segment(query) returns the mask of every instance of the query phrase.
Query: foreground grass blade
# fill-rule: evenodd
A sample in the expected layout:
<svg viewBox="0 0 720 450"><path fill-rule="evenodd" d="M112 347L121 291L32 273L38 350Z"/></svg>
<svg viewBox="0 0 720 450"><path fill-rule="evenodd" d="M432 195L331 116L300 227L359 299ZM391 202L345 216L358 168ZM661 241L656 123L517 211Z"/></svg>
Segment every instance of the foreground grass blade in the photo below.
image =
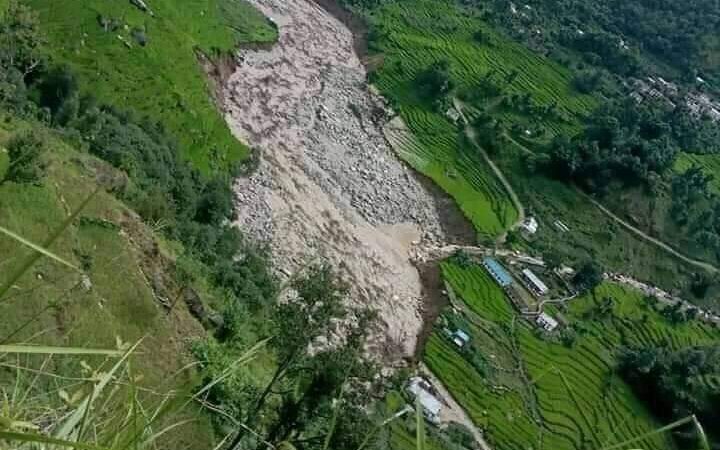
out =
<svg viewBox="0 0 720 450"><path fill-rule="evenodd" d="M31 433L12 432L0 431L0 440L41 444L48 444L56 446L66 447L81 450L108 450L106 448L88 444L74 442Z"/></svg>
<svg viewBox="0 0 720 450"><path fill-rule="evenodd" d="M101 349L92 349L73 347L60 347L11 344L9 345L0 345L0 353L25 354L46 354L69 355L97 355L114 356L119 357L123 355L124 351Z"/></svg>
<svg viewBox="0 0 720 450"><path fill-rule="evenodd" d="M229 366L226 369L222 374L201 388L197 393L193 395L192 399L197 399L217 384L221 382L228 377L231 376L236 369L254 359L261 348L264 348L267 343L271 338L266 338L256 344L243 354L234 362Z"/></svg>
<svg viewBox="0 0 720 450"><path fill-rule="evenodd" d="M86 416L86 411L89 411L92 405L91 404L100 394L113 378L116 372L120 369L130 356L140 344L143 340L140 340L127 350L111 369L100 377L98 382L93 388L91 393L79 404L75 410L62 425L55 434L57 438L62 439L71 440L75 430L81 423Z"/></svg>
<svg viewBox="0 0 720 450"><path fill-rule="evenodd" d="M709 444L701 427L699 427L699 423L694 415L679 420L670 424L639 436L611 446L605 447L601 450L612 450L624 447L641 441L649 437L666 432L693 422L698 430L700 436L703 441L704 450L709 449Z"/></svg>
<svg viewBox="0 0 720 450"><path fill-rule="evenodd" d="M1 233L41 254L50 258L76 271L80 271L80 269L76 266L46 249L36 244L35 244L19 235L1 226L0 227L0 233Z"/></svg>
<svg viewBox="0 0 720 450"><path fill-rule="evenodd" d="M702 446L701 450L711 450L710 444L706 434L703 427L695 415L693 415L692 418L696 429L700 437L701 442Z"/></svg>
<svg viewBox="0 0 720 450"><path fill-rule="evenodd" d="M43 248L50 248L63 232L68 228L95 196L100 191L100 186L94 192L83 201L61 225L45 240L41 246ZM25 261L8 279L4 284L0 285L0 303L5 295L11 288L35 263L43 254L38 252L33 252Z"/></svg>
<svg viewBox="0 0 720 450"><path fill-rule="evenodd" d="M425 450L425 426L423 414L423 408L420 400L420 396L418 394L416 397L416 446L417 450Z"/></svg>

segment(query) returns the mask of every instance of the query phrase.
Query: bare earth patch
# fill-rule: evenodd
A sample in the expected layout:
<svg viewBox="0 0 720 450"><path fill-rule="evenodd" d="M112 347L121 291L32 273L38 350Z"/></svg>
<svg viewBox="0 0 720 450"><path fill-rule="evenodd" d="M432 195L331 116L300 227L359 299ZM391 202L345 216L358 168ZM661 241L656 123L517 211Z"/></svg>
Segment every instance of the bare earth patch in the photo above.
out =
<svg viewBox="0 0 720 450"><path fill-rule="evenodd" d="M417 270L411 262L418 249L436 246L444 237L436 200L412 171L399 161L385 140L381 128L388 119L381 99L370 92L365 81L365 71L353 49L353 37L347 28L314 3L306 0L250 0L254 5L279 25L280 42L269 51L241 50L238 54L238 67L226 83L224 96L226 117L235 135L262 151L259 170L249 178L238 179L235 186L238 227L270 244L275 265L288 276L315 259L325 258L337 267L351 286L353 302L378 310L382 327L375 333L374 350L393 361L413 355L418 334L422 327L422 284Z"/></svg>

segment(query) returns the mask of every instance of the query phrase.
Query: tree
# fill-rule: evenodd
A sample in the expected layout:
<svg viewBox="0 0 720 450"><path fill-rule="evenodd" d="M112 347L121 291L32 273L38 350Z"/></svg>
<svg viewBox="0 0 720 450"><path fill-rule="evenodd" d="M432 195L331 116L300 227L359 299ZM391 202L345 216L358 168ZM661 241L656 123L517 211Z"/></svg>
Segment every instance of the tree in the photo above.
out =
<svg viewBox="0 0 720 450"><path fill-rule="evenodd" d="M602 73L598 70L582 70L575 75L573 79L573 85L580 93L587 94L593 93L602 87L604 81Z"/></svg>
<svg viewBox="0 0 720 450"><path fill-rule="evenodd" d="M37 15L27 6L16 0L11 0L4 14L0 11L0 70L13 67L20 71L23 77L25 77L42 66L44 62L42 47L41 29Z"/></svg>
<svg viewBox="0 0 720 450"><path fill-rule="evenodd" d="M277 387L296 374L305 372L314 373L313 359L308 357L311 346L318 343L319 338L332 335L334 326L349 313L342 303L348 289L327 265L311 266L302 276L293 279L290 285L294 294L290 299L275 306L272 315L273 328L276 334L272 340L271 345L277 358L278 363L273 375L244 419L250 427L265 406L268 399ZM287 435L289 430L277 424L269 433L276 438ZM239 429L230 449L237 449L245 436L244 429ZM280 408L297 408L297 400L286 399ZM299 412L281 409L280 416L290 416ZM300 420L297 416L292 420Z"/></svg>
<svg viewBox="0 0 720 450"><path fill-rule="evenodd" d="M592 261L589 261L584 263L575 275L572 282L581 290L592 291L603 281L603 271L601 267Z"/></svg>
<svg viewBox="0 0 720 450"><path fill-rule="evenodd" d="M566 327L561 331L560 335L560 339L564 346L568 348L572 348L577 340L577 332L571 327Z"/></svg>
<svg viewBox="0 0 720 450"><path fill-rule="evenodd" d="M79 83L73 72L66 66L60 66L54 68L44 75L38 86L40 93L40 105L49 108L55 121L60 125L65 125L76 117L79 109Z"/></svg>
<svg viewBox="0 0 720 450"><path fill-rule="evenodd" d="M720 429L720 387L711 383L703 383L702 378L720 376L720 349L716 346L690 347L676 350L666 347L623 348L618 358L618 371L640 398L647 402L653 412L665 421L686 417L692 414L696 414L710 435L717 440Z"/></svg>
<svg viewBox="0 0 720 450"><path fill-rule="evenodd" d="M425 95L431 99L436 100L442 97L451 91L454 85L450 73L450 65L449 60L443 59L432 64L418 75L418 84Z"/></svg>
<svg viewBox="0 0 720 450"><path fill-rule="evenodd" d="M33 133L25 133L13 137L8 144L7 148L9 163L5 179L19 183L37 183L43 175L44 171L44 166L40 160L40 158L44 150L44 143L41 137Z"/></svg>

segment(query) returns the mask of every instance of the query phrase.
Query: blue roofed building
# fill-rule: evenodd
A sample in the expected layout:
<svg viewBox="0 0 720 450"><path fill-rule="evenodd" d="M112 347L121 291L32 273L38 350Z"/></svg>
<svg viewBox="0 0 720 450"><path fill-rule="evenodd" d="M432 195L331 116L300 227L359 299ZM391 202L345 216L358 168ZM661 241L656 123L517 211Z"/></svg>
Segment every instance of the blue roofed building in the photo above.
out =
<svg viewBox="0 0 720 450"><path fill-rule="evenodd" d="M464 331L459 329L452 333L451 337L453 341L458 347L462 348L467 344L468 344L470 340L470 336Z"/></svg>
<svg viewBox="0 0 720 450"><path fill-rule="evenodd" d="M513 283L513 278L505 268L496 260L489 257L483 258L483 265L492 277L501 287L505 288L511 286Z"/></svg>

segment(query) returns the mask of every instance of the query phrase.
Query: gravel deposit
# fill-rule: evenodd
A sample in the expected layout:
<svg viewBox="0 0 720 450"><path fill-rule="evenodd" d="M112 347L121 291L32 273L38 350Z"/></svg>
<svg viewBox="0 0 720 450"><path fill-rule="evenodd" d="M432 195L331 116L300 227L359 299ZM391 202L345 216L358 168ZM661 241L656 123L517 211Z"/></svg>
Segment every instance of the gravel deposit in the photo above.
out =
<svg viewBox="0 0 720 450"><path fill-rule="evenodd" d="M422 323L422 284L418 273L411 260L416 253L439 244L444 238L436 200L411 170L398 160L383 136L382 127L388 118L383 100L368 90L364 69L353 49L353 36L346 27L310 0L249 0L280 27L280 42L269 51L243 50L237 54L237 69L227 82L224 93L226 118L236 136L261 151L259 168L251 177L238 179L235 186L238 226L258 239L269 243L275 264L282 273L290 275L314 260L325 259L337 267L351 286L351 301L378 310L381 322L374 335L374 349L393 360L412 355Z"/></svg>

